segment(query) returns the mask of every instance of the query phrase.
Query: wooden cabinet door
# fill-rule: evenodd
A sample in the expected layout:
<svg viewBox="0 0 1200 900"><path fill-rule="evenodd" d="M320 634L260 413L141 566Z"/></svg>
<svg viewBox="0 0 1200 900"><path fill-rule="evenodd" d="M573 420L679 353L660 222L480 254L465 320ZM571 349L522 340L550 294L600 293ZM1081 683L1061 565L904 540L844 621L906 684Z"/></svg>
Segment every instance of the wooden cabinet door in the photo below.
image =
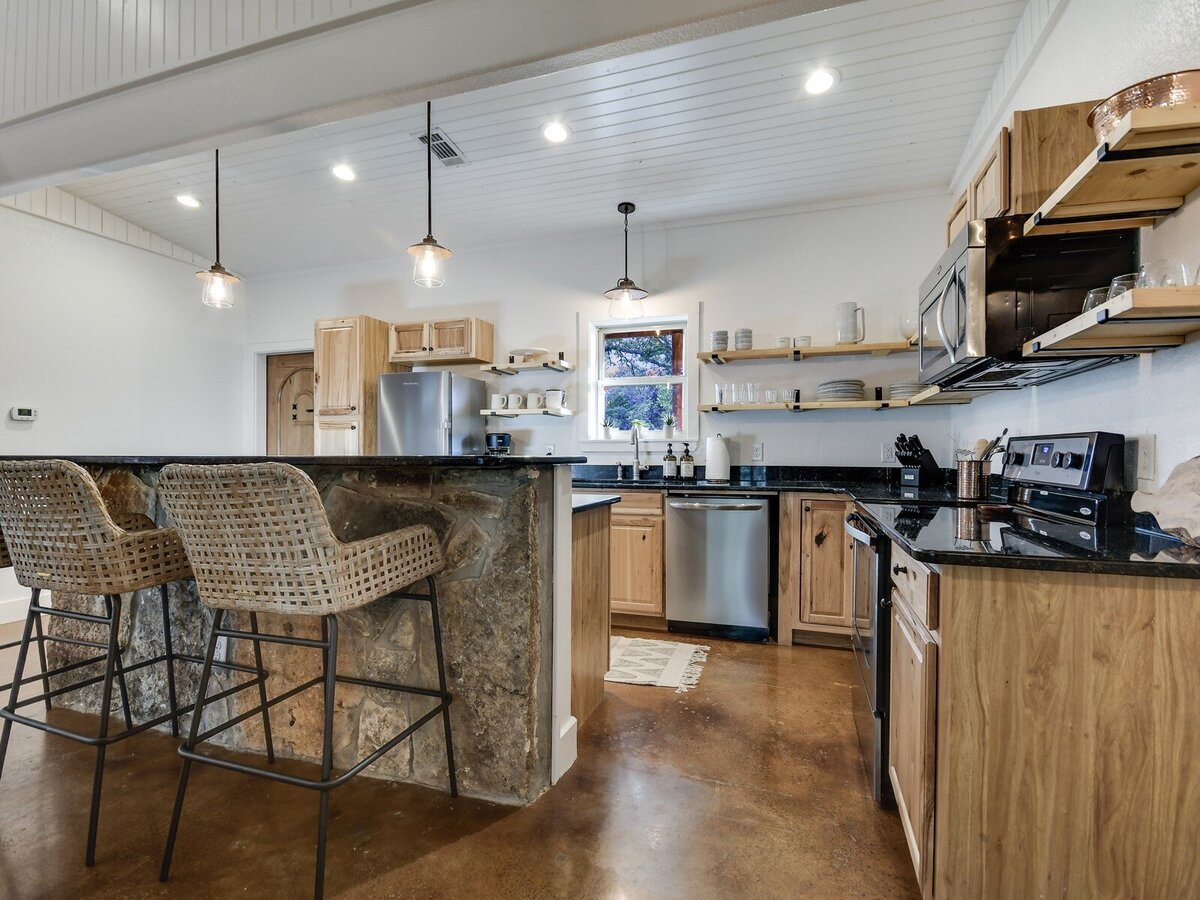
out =
<svg viewBox="0 0 1200 900"><path fill-rule="evenodd" d="M980 219L994 217L1005 214L1011 206L1010 196L1011 176L1009 160L1009 133L1007 128L1002 128L999 135L972 181L968 190L970 201L970 219Z"/></svg>
<svg viewBox="0 0 1200 900"><path fill-rule="evenodd" d="M664 546L664 519L660 516L630 516L613 514L611 529L610 570L611 611L615 612L660 617L664 615L664 589L663 568Z"/></svg>
<svg viewBox="0 0 1200 900"><path fill-rule="evenodd" d="M902 600L893 592L891 628L891 668L889 726L889 776L893 786L899 813L919 884L925 897L932 896L932 868L936 732L937 644L919 628L911 623L902 611Z"/></svg>
<svg viewBox="0 0 1200 900"><path fill-rule="evenodd" d="M955 202L947 218L946 231L946 245L949 246L960 231L966 226L969 216L968 192L964 191Z"/></svg>
<svg viewBox="0 0 1200 900"><path fill-rule="evenodd" d="M359 323L353 318L319 320L316 324L314 343L314 388L317 416L341 416L355 414L362 406L359 343Z"/></svg>
<svg viewBox="0 0 1200 900"><path fill-rule="evenodd" d="M389 361L398 362L426 359L430 356L430 331L428 323L397 323L392 325L389 331Z"/></svg>
<svg viewBox="0 0 1200 900"><path fill-rule="evenodd" d="M441 358L467 357L471 355L472 345L472 321L469 317L449 320L435 321L429 324L429 344L431 358Z"/></svg>
<svg viewBox="0 0 1200 900"><path fill-rule="evenodd" d="M320 456L362 456L361 444L362 430L358 420L342 419L318 421L315 429L314 454Z"/></svg>
<svg viewBox="0 0 1200 900"><path fill-rule="evenodd" d="M803 516L802 583L801 621L805 623L849 628L851 624L852 602L850 560L850 539L844 530L844 521L848 511L846 501L805 500Z"/></svg>

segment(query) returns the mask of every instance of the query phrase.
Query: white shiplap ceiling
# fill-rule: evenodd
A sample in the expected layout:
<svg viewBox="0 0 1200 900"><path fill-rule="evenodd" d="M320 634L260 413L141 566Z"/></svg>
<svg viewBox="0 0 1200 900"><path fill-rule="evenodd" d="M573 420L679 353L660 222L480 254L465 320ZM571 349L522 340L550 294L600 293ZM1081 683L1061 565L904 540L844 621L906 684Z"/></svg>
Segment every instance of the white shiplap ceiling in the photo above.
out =
<svg viewBox="0 0 1200 900"><path fill-rule="evenodd" d="M434 123L458 144L470 163L453 169L435 164L434 235L450 248L619 227L616 202L634 200L641 225L946 188L1026 2L1020 0L868 0L860 3L434 102ZM424 107L406 108L222 149L222 262L249 276L383 258L399 252L425 235L424 152L412 135L424 129ZM204 154L70 183L64 189L181 245L205 254L212 249L212 156ZM835 66L842 80L824 96L808 97L801 87L805 73L820 65ZM543 123L561 119L573 132L566 143L551 146L539 134ZM337 161L351 164L360 176L353 184L334 180L328 168ZM174 200L179 192L197 195L203 208L189 211Z"/></svg>

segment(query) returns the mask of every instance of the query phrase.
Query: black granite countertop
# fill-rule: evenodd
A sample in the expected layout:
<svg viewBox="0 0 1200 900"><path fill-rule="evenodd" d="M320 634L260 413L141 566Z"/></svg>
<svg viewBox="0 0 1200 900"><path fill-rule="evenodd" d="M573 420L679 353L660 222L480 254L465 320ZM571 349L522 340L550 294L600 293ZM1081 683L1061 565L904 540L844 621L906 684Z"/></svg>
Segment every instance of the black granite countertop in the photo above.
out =
<svg viewBox="0 0 1200 900"><path fill-rule="evenodd" d="M1097 529L1031 520L1014 521L1004 516L993 520L977 506L937 507L898 502L859 500L859 507L891 538L916 559L933 565L961 565L1155 577L1200 578L1200 551L1151 528L1131 524Z"/></svg>
<svg viewBox="0 0 1200 900"><path fill-rule="evenodd" d="M572 494L572 513L578 513L619 503L621 498L617 495L607 494Z"/></svg>
<svg viewBox="0 0 1200 900"><path fill-rule="evenodd" d="M159 466L175 463L206 465L223 465L268 462L280 462L302 467L447 467L510 468L532 466L576 465L586 462L585 457L565 456L507 456L491 455L447 456L303 456L295 457L273 456L158 455L94 456L63 454L56 456L5 456L0 458L6 460L23 460L61 458L83 465L113 466L118 465L145 466Z"/></svg>

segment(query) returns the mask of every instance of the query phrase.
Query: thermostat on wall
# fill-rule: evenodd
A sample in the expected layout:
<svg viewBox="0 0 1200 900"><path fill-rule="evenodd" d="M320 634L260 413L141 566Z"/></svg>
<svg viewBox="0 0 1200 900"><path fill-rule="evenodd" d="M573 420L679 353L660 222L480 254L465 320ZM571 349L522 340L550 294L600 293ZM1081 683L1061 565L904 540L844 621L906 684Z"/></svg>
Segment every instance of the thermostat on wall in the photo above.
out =
<svg viewBox="0 0 1200 900"><path fill-rule="evenodd" d="M38 417L38 409L31 407L27 407L15 406L10 409L9 416L13 421L26 422L35 421Z"/></svg>

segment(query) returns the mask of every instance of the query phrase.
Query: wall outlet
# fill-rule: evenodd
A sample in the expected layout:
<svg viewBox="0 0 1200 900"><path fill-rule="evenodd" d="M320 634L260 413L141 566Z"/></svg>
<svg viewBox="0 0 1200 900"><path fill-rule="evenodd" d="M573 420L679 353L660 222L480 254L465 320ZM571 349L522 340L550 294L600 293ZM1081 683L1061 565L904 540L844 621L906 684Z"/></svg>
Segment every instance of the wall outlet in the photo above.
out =
<svg viewBox="0 0 1200 900"><path fill-rule="evenodd" d="M217 638L214 654L214 662L227 662L229 646L227 637L221 636Z"/></svg>
<svg viewBox="0 0 1200 900"><path fill-rule="evenodd" d="M764 444L761 442L756 442L752 444L751 453L751 462L763 462L764 458Z"/></svg>
<svg viewBox="0 0 1200 900"><path fill-rule="evenodd" d="M1137 460L1136 467L1136 475L1139 480L1150 480L1156 478L1156 439L1154 434L1148 435L1138 435L1133 439L1136 443Z"/></svg>
<svg viewBox="0 0 1200 900"><path fill-rule="evenodd" d="M881 453L880 458L882 463L889 464L895 464L897 461L894 442L884 441L881 445Z"/></svg>

